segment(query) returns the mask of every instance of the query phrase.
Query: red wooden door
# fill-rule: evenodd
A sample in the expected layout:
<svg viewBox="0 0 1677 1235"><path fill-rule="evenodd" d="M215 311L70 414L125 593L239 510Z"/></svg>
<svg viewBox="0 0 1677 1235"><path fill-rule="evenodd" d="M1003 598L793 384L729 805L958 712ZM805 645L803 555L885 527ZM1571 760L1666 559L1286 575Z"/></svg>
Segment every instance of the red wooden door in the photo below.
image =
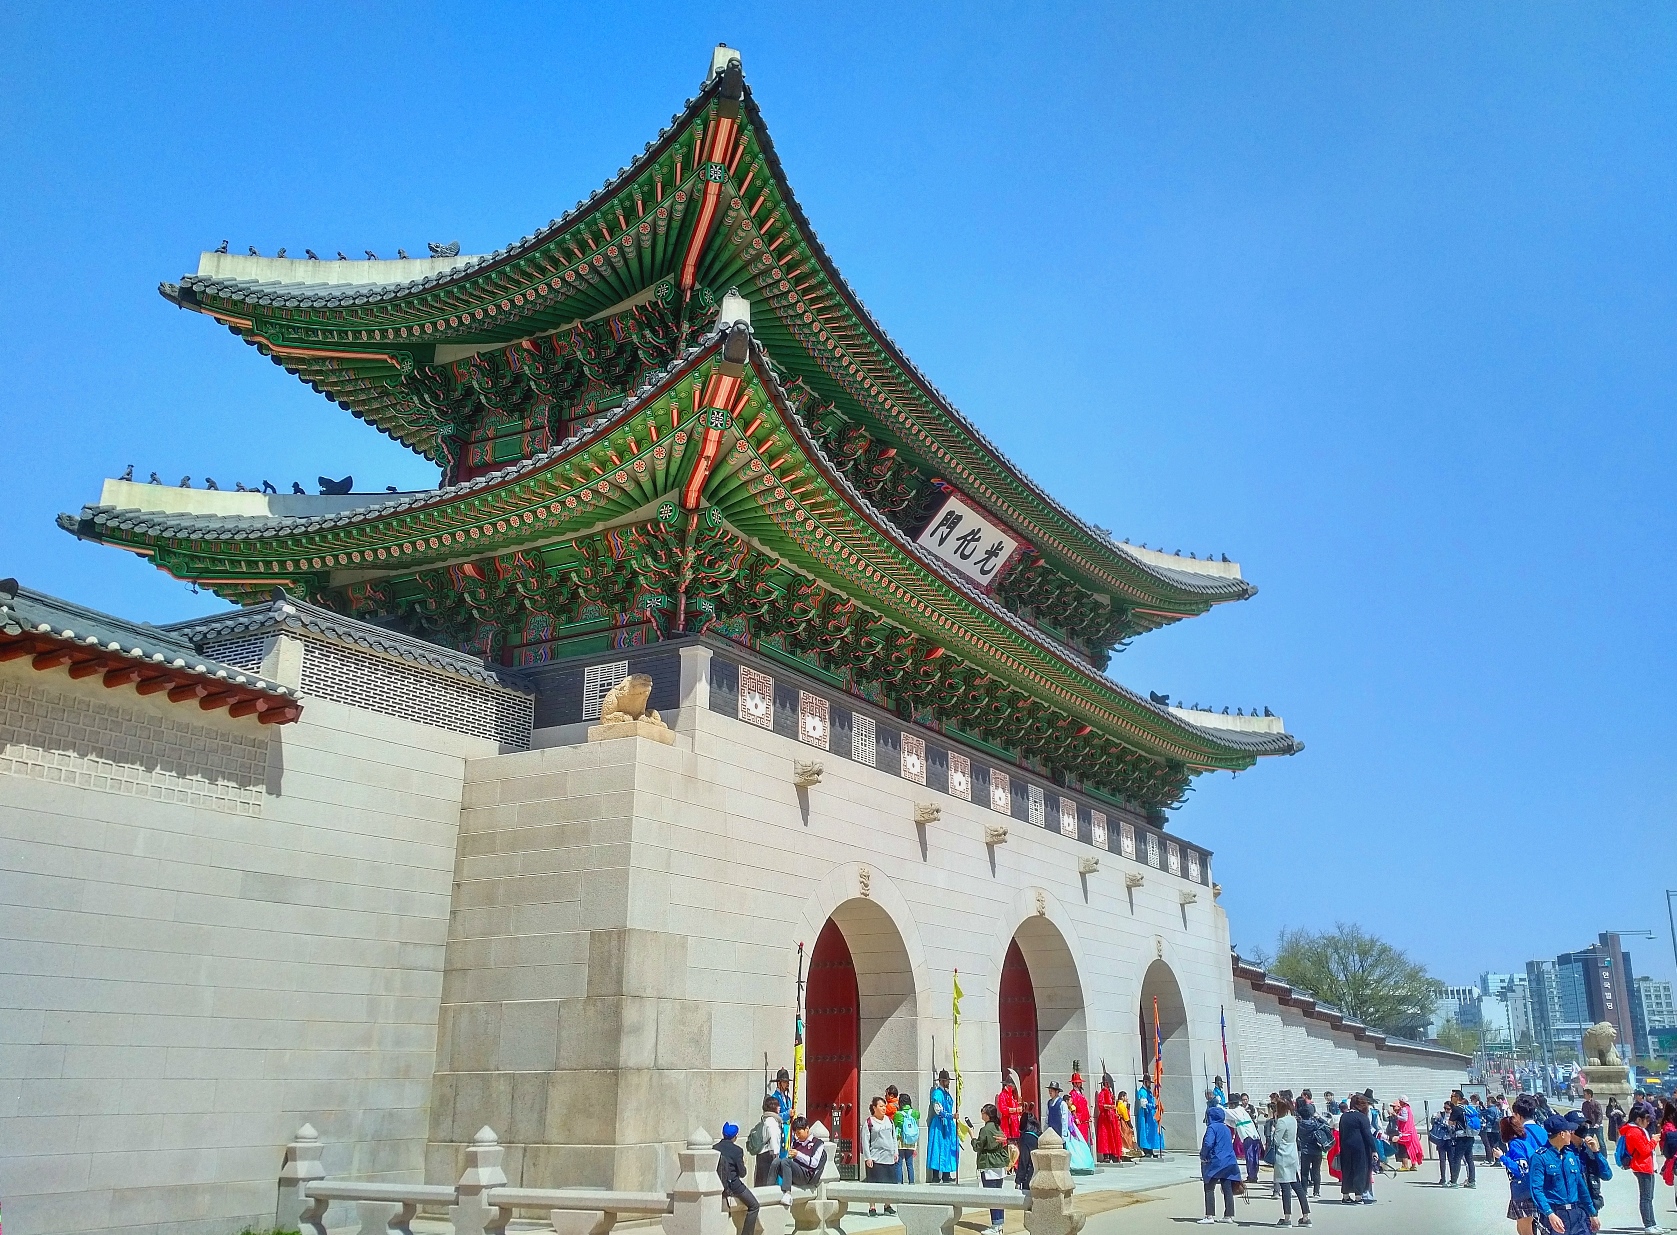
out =
<svg viewBox="0 0 1677 1235"><path fill-rule="evenodd" d="M858 1094L859 1072L859 1000L856 974L851 953L841 930L830 919L819 934L812 957L806 1000L807 1103L804 1111L812 1123L819 1120L832 1131L837 1162L842 1166L853 1166L859 1130Z"/></svg>
<svg viewBox="0 0 1677 1235"><path fill-rule="evenodd" d="M1021 1102L1034 1107L1040 1119L1043 1114L1039 1092L1039 1048L1037 1010L1030 973L1016 939L1010 942L1001 975L999 1006L1001 1056L1004 1073L1009 1067L1019 1073Z"/></svg>

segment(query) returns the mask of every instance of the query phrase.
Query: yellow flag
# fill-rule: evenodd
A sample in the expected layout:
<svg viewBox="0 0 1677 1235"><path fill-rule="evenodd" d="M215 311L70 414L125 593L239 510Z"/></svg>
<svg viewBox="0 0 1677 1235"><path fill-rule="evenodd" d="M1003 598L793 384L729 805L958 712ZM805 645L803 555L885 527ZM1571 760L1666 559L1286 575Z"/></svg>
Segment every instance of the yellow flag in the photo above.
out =
<svg viewBox="0 0 1677 1235"><path fill-rule="evenodd" d="M962 1097L962 1079L959 1061L958 1040L958 1029L960 1022L960 1004L963 993L959 982L958 971L954 971L953 980L952 1012L955 1029L951 1045L951 1069L953 1073L957 1140L964 1140L966 1130L959 1117Z"/></svg>

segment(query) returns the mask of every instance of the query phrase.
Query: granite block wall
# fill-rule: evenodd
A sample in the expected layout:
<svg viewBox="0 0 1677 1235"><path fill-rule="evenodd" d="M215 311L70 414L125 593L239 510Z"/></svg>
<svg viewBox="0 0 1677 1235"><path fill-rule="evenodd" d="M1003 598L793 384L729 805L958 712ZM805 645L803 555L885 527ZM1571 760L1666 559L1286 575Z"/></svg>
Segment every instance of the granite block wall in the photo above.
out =
<svg viewBox="0 0 1677 1235"><path fill-rule="evenodd" d="M960 1047L970 1113L994 1096L999 1077L998 982L1009 941L1017 935L1057 1030L1045 1045L1044 1070L1064 1077L1075 1060L1097 1073L1103 1059L1128 1089L1141 1068L1143 978L1157 961L1177 987L1187 1032L1171 1047L1168 1130L1177 1144L1196 1139L1198 1105L1185 1099L1199 1071L1219 1067L1218 1009L1233 1002L1226 919L1206 888L1109 853L1093 874L1078 873L1090 846L1015 819L1005 844L984 843L993 812L855 762L829 757L821 783L805 790L793 785L794 763L821 755L800 741L708 710L700 697L706 674L688 672L672 747L636 738L548 747L471 762L466 779L427 1168L431 1179L452 1178L469 1137L486 1122L502 1133L509 1177L531 1186L669 1186L676 1146L692 1127L748 1122L760 1103L765 1052L772 1068L790 1064L798 942L810 948L830 915L846 930L862 994L862 1099L894 1082L925 1090L935 1066L949 1066L955 971L964 990ZM938 804L941 818L916 825L918 802Z"/></svg>
<svg viewBox="0 0 1677 1235"><path fill-rule="evenodd" d="M127 1235L225 1235L248 1223L271 1223L281 1148L305 1118L322 1130L331 1172L416 1180L421 1172L465 760L493 752L494 744L320 700L307 703L300 723L275 728L70 679L32 670L25 659L0 666L0 1004L0 1191L9 1227L35 1235L122 1230Z"/></svg>

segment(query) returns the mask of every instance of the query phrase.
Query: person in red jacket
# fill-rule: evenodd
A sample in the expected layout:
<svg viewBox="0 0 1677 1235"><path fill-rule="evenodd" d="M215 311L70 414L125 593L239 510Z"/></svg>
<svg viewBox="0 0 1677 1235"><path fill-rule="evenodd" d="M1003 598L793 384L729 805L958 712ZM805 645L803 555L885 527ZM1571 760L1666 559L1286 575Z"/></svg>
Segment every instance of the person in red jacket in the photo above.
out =
<svg viewBox="0 0 1677 1235"><path fill-rule="evenodd" d="M1654 1142L1649 1130L1654 1117L1654 1110L1645 1101L1633 1104L1628 1120L1621 1129L1620 1136L1624 1144L1623 1153L1637 1182L1641 1220L1644 1232L1652 1235L1660 1230L1655 1217L1653 1197L1655 1176L1654 1155Z"/></svg>
<svg viewBox="0 0 1677 1235"><path fill-rule="evenodd" d="M1087 1144L1093 1146L1090 1105L1088 1098L1083 1091L1083 1078L1080 1072L1074 1071L1071 1077L1072 1092L1067 1095L1066 1102L1072 1109L1079 1130Z"/></svg>
<svg viewBox="0 0 1677 1235"><path fill-rule="evenodd" d="M1003 1082L994 1104L998 1110L1000 1133L1010 1142L1016 1142L1020 1134L1021 1103L1016 1082L1011 1072L1003 1075Z"/></svg>

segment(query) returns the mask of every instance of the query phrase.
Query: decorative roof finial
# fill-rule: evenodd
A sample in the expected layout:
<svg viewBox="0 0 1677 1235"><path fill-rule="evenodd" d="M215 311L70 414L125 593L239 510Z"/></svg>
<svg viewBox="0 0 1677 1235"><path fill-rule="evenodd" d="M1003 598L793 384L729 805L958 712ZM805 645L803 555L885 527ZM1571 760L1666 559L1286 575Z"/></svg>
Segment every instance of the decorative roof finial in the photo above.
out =
<svg viewBox="0 0 1677 1235"><path fill-rule="evenodd" d="M739 293L737 288L731 288L723 297L718 314L717 325L724 328L735 323L740 323L749 327L751 323L751 303Z"/></svg>
<svg viewBox="0 0 1677 1235"><path fill-rule="evenodd" d="M729 47L724 43L718 43L712 54L710 71L706 79L707 85L731 65L737 65L742 67L741 55L738 51Z"/></svg>

